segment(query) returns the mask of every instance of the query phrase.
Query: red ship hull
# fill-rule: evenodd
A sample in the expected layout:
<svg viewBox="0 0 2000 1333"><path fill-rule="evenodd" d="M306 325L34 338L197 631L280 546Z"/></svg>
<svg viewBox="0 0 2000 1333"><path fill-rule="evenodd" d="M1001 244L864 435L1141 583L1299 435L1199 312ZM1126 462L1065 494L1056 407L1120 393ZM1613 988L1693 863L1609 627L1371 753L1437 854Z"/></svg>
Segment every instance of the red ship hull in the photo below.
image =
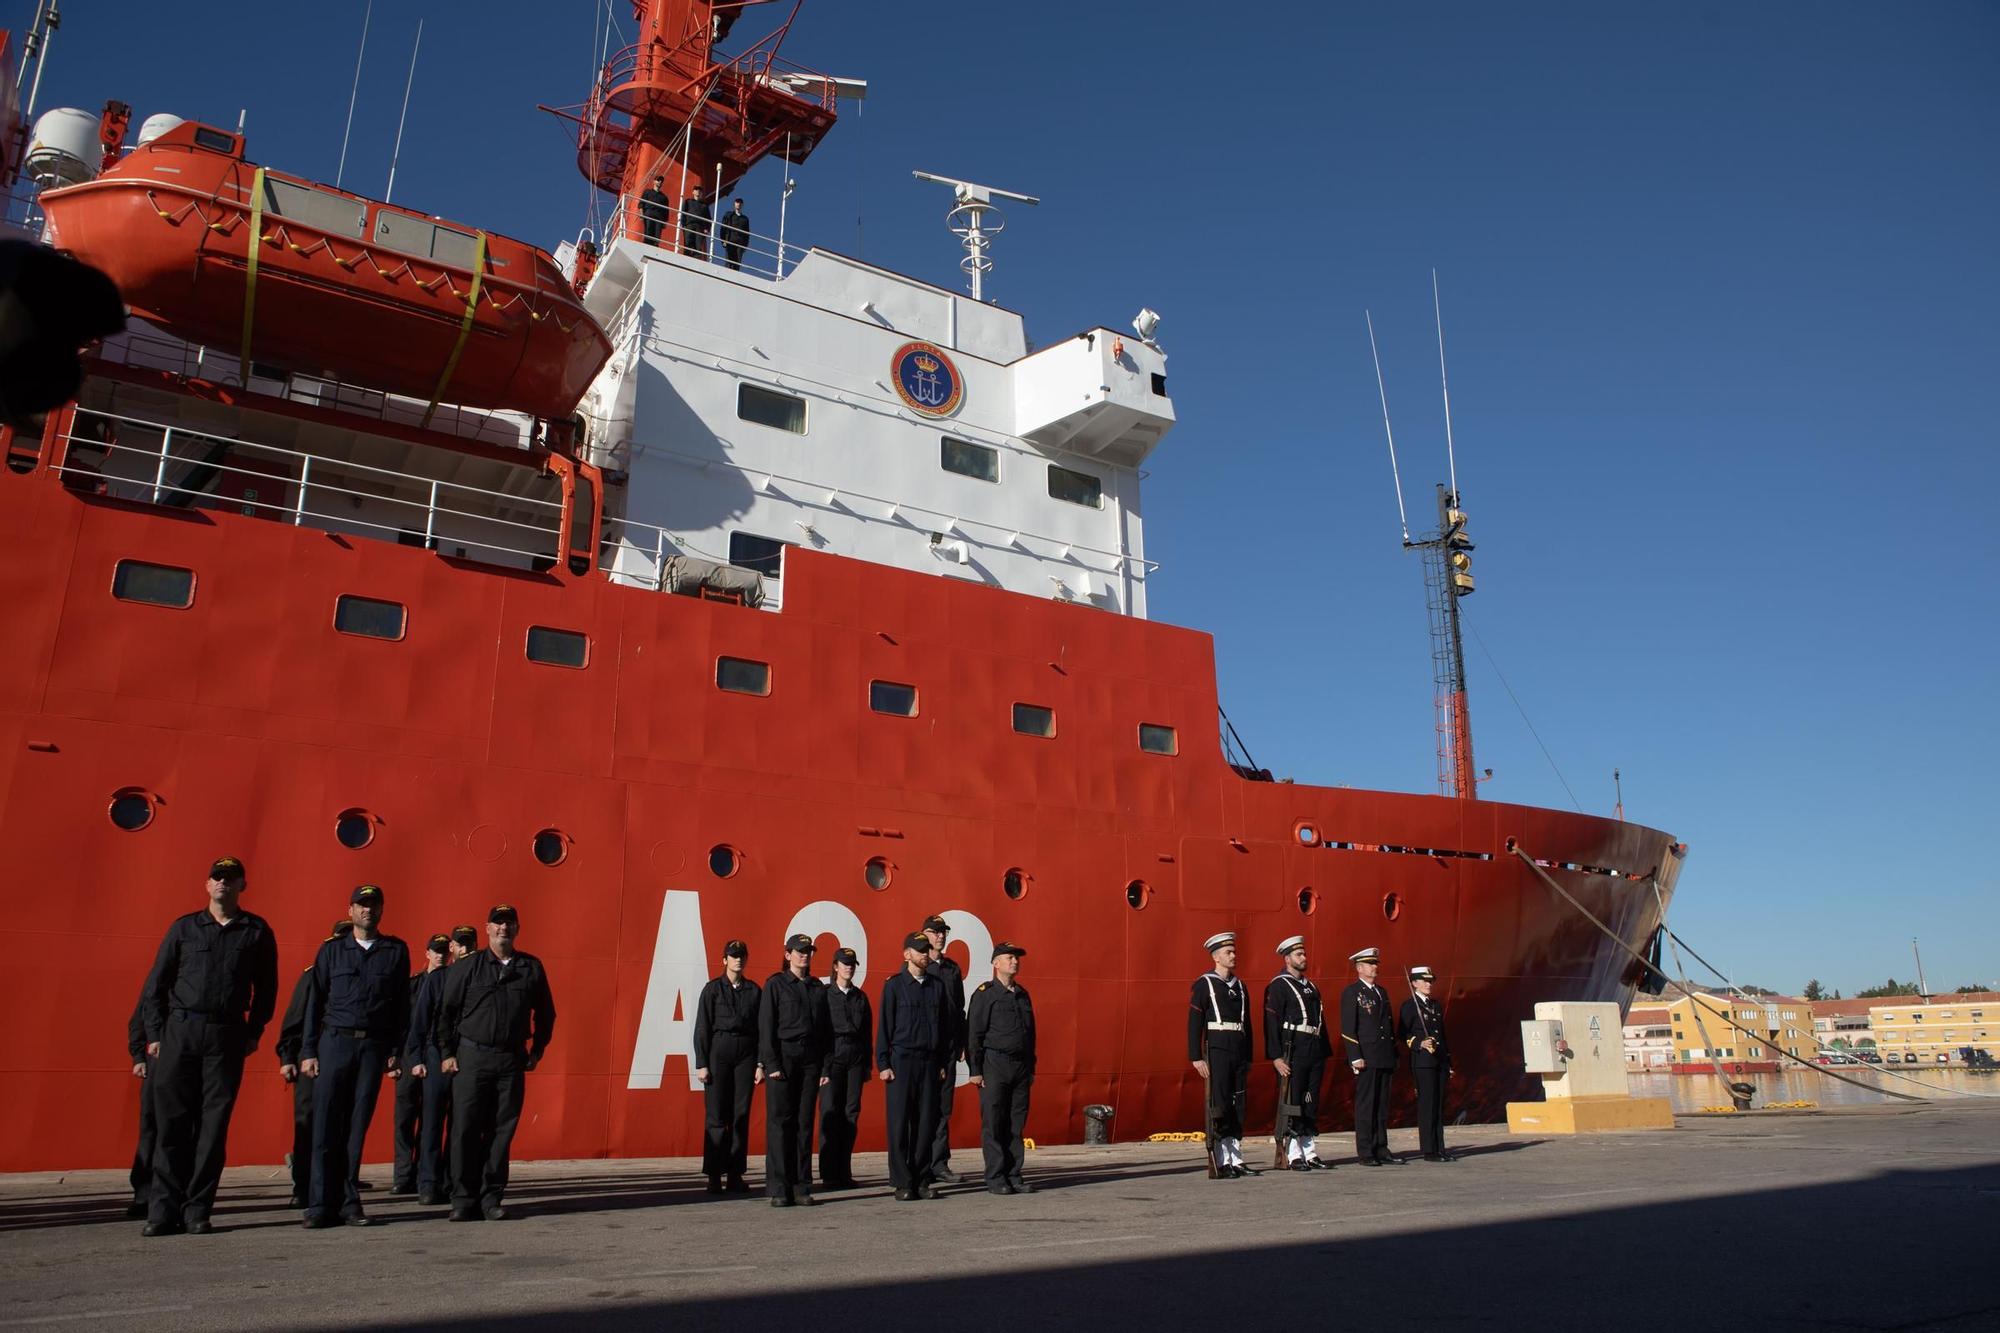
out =
<svg viewBox="0 0 2000 1333"><path fill-rule="evenodd" d="M1516 1026L1540 999L1630 1000L1632 962L1504 850L1512 837L1635 948L1651 938L1680 861L1667 835L1631 823L1495 803L1243 780L1221 757L1211 639L1201 633L958 582L799 551L779 614L614 585L599 574L482 570L415 549L218 511L173 511L70 491L44 466L0 473L0 579L9 643L0 665L0 819L23 906L0 996L14 1033L0 1051L0 1170L108 1167L130 1158L138 1110L122 1034L155 945L170 918L201 906L201 868L225 852L249 864L248 905L276 926L286 990L360 881L386 887L388 929L417 940L506 900L522 908L524 945L550 965L560 1017L551 1056L531 1081L516 1153L533 1159L696 1154L703 1117L674 1025L730 937L751 941L755 976L778 966L780 939L797 928L862 949L871 992L899 961L899 938L932 911L962 912L953 950L976 979L988 938L1021 942L1043 1032L1030 1135L1049 1142L1079 1140L1087 1103L1114 1106L1117 1138L1200 1127L1201 1086L1185 1058L1184 1003L1209 932L1240 931L1246 975L1261 985L1278 938L1303 931L1322 979L1338 986L1350 951L1379 944L1391 979L1412 962L1436 968L1459 1056L1449 1115L1485 1121L1526 1092ZM290 1098L270 1054L275 1027L251 1061L232 1131L231 1160L276 1163L290 1144ZM113 599L113 564L129 557L196 570L198 593L186 611ZM345 591L407 604L408 635L392 643L334 633L331 603ZM525 660L523 638L537 624L588 634L589 663L570 671ZM715 689L715 658L726 654L770 663L771 692L762 698ZM872 677L918 684L919 717L886 717L866 707ZM137 833L114 827L106 808L126 788L150 793L156 817ZM1054 739L1012 732L1012 701L1054 708ZM1180 754L1143 753L1134 741L1139 721L1177 726ZM358 851L335 839L337 815L368 811L377 835ZM530 848L544 828L568 839L566 859L544 866ZM1346 1124L1347 1079L1334 1069L1327 1128ZM881 1144L879 1087L863 1106L863 1147ZM1252 1119L1268 1124L1274 1080L1252 1078ZM959 1141L976 1143L976 1116L960 1098ZM730 878L710 869L717 846L739 853ZM379 1115L369 1157L388 1155L387 1114ZM879 857L891 873L879 891L863 875ZM1009 869L1026 872L1018 899L1002 888Z"/></svg>

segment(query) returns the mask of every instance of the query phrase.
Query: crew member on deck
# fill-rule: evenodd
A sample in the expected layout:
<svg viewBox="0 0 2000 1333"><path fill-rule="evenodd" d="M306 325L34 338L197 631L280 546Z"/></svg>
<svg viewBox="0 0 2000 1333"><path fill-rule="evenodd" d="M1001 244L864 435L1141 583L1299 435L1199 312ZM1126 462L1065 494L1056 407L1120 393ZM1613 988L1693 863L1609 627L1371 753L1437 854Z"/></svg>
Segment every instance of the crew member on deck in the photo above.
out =
<svg viewBox="0 0 2000 1333"><path fill-rule="evenodd" d="M641 220L642 236L645 245L657 246L665 226L671 219L673 211L672 201L663 190L664 177L655 175L649 188L641 194L638 205Z"/></svg>
<svg viewBox="0 0 2000 1333"><path fill-rule="evenodd" d="M723 951L723 972L709 981L698 996L694 1032L696 1076L703 1086L705 1120L703 1167L709 1193L722 1193L725 1174L730 1192L747 1192L745 1180L749 1112L754 1085L763 1080L757 1057L761 988L743 976L749 950L743 940L730 940Z"/></svg>
<svg viewBox="0 0 2000 1333"><path fill-rule="evenodd" d="M743 209L743 200L739 196L733 200L732 209L722 217L718 227L718 237L723 249L726 264L730 269L740 271L742 257L751 237L750 221Z"/></svg>
<svg viewBox="0 0 2000 1333"><path fill-rule="evenodd" d="M800 1176L800 1162L810 1165L810 1114L826 1081L821 1069L832 1036L825 987L811 976L810 966L815 947L812 937L796 933L785 942L786 966L766 981L759 1018L759 1067L763 1071L767 1119L766 1193L773 1206L814 1205L809 1178Z"/></svg>
<svg viewBox="0 0 2000 1333"><path fill-rule="evenodd" d="M856 1140L862 1092L872 1072L873 1014L869 996L854 981L859 962L855 950L843 946L833 953L832 976L826 988L833 1041L820 1100L819 1181L824 1188L839 1189L856 1187L852 1172L852 1151Z"/></svg>
<svg viewBox="0 0 2000 1333"><path fill-rule="evenodd" d="M362 884L350 894L351 934L322 943L314 963L301 1044L301 1070L315 1077L312 1178L303 1221L307 1228L369 1225L359 1199L361 1155L384 1075L398 1079L410 1014L410 959L406 944L398 937L377 933L386 902L380 887Z"/></svg>
<svg viewBox="0 0 2000 1333"><path fill-rule="evenodd" d="M712 213L711 206L707 201L702 186L696 185L692 192L680 205L681 253L704 258L708 258Z"/></svg>
<svg viewBox="0 0 2000 1333"><path fill-rule="evenodd" d="M941 914L934 914L924 922L922 930L930 946L929 976L945 984L950 996L949 1012L952 1025L947 1062L951 1072L940 1088L938 1118L931 1156L933 1180L944 1183L957 1183L964 1178L950 1167L950 1125L956 1088L956 1064L966 1056L964 1025L967 1001L964 970L947 953L950 925Z"/></svg>
<svg viewBox="0 0 2000 1333"><path fill-rule="evenodd" d="M1246 1166L1241 1150L1248 1070L1252 1055L1247 989L1236 975L1236 935L1230 931L1209 936L1204 945L1211 957L1213 969L1195 980L1191 988L1188 1016L1188 1052L1195 1071L1206 1081L1208 1136L1217 1178L1236 1178L1257 1173Z"/></svg>
<svg viewBox="0 0 2000 1333"><path fill-rule="evenodd" d="M1276 947L1284 968L1267 986L1264 996L1264 1033L1266 1056L1273 1062L1280 1090L1275 1134L1285 1148L1287 1165L1296 1172L1332 1168L1317 1154L1317 1120L1329 1047L1320 992L1307 975L1308 957L1304 935L1290 936ZM1296 1113L1286 1117L1282 1107L1296 1106Z"/></svg>
<svg viewBox="0 0 2000 1333"><path fill-rule="evenodd" d="M125 1214L132 1220L144 1219L149 1211L154 1146L156 1138L151 1079L155 1061L148 1055L144 1021L144 1001L142 995L128 1021L128 1053L134 1077L139 1080L138 1097L140 1112L138 1137L129 1180L134 1194Z"/></svg>
<svg viewBox="0 0 2000 1333"><path fill-rule="evenodd" d="M153 1057L155 1140L151 1197L145 1236L209 1233L211 1210L226 1158L227 1131L240 1084L244 1059L255 1049L276 1007L277 940L264 919L239 908L246 881L244 865L234 857L223 857L208 867L206 908L176 919L165 934L141 994L148 1054Z"/></svg>
<svg viewBox="0 0 2000 1333"><path fill-rule="evenodd" d="M1445 1149L1442 1129L1445 1093L1451 1070L1450 1054L1442 1008L1432 997L1435 975L1427 965L1410 968L1409 979L1413 996L1401 1005L1400 1022L1402 1037L1409 1048L1412 1071L1418 1090L1418 1128L1422 1154L1425 1161L1443 1163L1457 1160Z"/></svg>
<svg viewBox="0 0 2000 1333"><path fill-rule="evenodd" d="M442 1071L442 1057L435 1040L436 1013L442 996L445 969L476 950L477 932L469 925L459 925L448 935L434 936L427 947L427 956L442 957L443 962L422 974L415 996L404 1054L405 1081L418 1087L420 1116L416 1131L415 1183L421 1204L440 1207L448 1201L446 1143L452 1076Z"/></svg>
<svg viewBox="0 0 2000 1333"><path fill-rule="evenodd" d="M391 1194L418 1193L418 1165L424 1084L413 1068L423 1063L419 1007L420 997L430 977L444 968L449 956L449 937L441 934L429 938L424 957L424 970L409 978L411 1021L400 1052L404 1074L396 1083L393 1106L394 1153Z"/></svg>
<svg viewBox="0 0 2000 1333"><path fill-rule="evenodd" d="M1388 1153L1386 1120L1388 1115L1390 1086L1396 1062L1396 1021L1387 996L1376 983L1380 953L1372 946L1350 955L1358 979L1346 987L1341 996L1341 1028L1344 1052L1355 1075L1354 1112L1357 1158L1362 1166L1401 1164L1402 1159Z"/></svg>
<svg viewBox="0 0 2000 1333"><path fill-rule="evenodd" d="M292 1089L293 1115L293 1140L287 1163L293 1191L288 1206L304 1209L311 1192L314 1078L301 1072L300 1063L306 1007L312 1000L313 965L308 964L295 981L275 1046L282 1080ZM352 921L343 919L334 923L326 940L343 938L352 932Z"/></svg>
<svg viewBox="0 0 2000 1333"><path fill-rule="evenodd" d="M446 970L436 1030L442 1070L453 1075L450 1148L452 1221L501 1220L508 1216L502 1203L509 1173L511 1144L524 1104L525 1074L537 1068L551 1040L556 1013L546 971L540 959L515 948L520 919L514 906L499 904L490 909L486 929L488 947Z"/></svg>
<svg viewBox="0 0 2000 1333"><path fill-rule="evenodd" d="M931 942L923 932L906 936L903 953L905 966L887 979L882 988L876 1048L877 1077L885 1083L889 1171L898 1201L941 1198L934 1182L933 1159L940 1092L944 1080L953 1077L952 1053L957 1016L947 986L931 975Z"/></svg>
<svg viewBox="0 0 2000 1333"><path fill-rule="evenodd" d="M979 1089L986 1189L999 1195L1035 1192L1023 1175L1023 1140L1036 1061L1035 1021L1029 993L1016 979L1025 948L1002 940L992 950L992 979L978 985L971 998L967 1021L967 1052L972 1084Z"/></svg>

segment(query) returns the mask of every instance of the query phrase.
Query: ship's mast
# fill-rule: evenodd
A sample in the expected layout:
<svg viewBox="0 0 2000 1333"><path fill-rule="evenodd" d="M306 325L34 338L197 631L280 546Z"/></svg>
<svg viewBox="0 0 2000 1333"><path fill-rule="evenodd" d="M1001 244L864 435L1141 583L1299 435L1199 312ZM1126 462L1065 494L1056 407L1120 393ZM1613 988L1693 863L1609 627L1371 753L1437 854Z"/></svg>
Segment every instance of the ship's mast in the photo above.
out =
<svg viewBox="0 0 2000 1333"><path fill-rule="evenodd" d="M1469 552L1475 548L1466 531L1466 514L1458 507L1457 494L1443 483L1437 486L1438 528L1422 540L1405 539L1405 547L1423 552L1432 641L1438 740L1438 778L1441 791L1467 800L1477 798L1477 780L1474 768L1458 599L1475 591Z"/></svg>

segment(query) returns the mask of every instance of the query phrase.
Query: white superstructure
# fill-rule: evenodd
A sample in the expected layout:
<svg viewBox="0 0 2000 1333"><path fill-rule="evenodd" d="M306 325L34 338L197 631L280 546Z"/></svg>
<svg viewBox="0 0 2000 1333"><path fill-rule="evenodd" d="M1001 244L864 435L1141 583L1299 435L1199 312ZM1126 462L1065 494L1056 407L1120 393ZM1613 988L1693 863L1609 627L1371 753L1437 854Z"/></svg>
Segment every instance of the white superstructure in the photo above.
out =
<svg viewBox="0 0 2000 1333"><path fill-rule="evenodd" d="M621 237L603 257L585 301L613 338L614 356L584 402L591 460L608 471L605 566L616 579L653 587L662 560L682 554L759 569L771 580L771 603L782 598L782 546L809 546L864 560L1144 616L1146 574L1139 505L1140 466L1174 421L1161 349L1133 335L1099 327L1030 353L1020 315L849 258L811 249L778 279ZM947 415L929 415L897 392L900 357L928 366L963 394ZM913 341L932 345L943 357L908 350Z"/></svg>

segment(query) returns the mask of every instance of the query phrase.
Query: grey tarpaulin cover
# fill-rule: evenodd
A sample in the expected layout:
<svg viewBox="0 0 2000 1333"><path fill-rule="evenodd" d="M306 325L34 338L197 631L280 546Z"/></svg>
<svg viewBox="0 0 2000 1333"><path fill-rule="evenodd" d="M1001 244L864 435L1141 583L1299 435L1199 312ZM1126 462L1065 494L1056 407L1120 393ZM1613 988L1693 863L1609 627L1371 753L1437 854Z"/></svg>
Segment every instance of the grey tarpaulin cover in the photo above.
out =
<svg viewBox="0 0 2000 1333"><path fill-rule="evenodd" d="M672 556L665 561L662 582L664 592L698 597L704 589L725 593L741 595L747 606L760 607L764 595L763 576L757 572L690 556Z"/></svg>

